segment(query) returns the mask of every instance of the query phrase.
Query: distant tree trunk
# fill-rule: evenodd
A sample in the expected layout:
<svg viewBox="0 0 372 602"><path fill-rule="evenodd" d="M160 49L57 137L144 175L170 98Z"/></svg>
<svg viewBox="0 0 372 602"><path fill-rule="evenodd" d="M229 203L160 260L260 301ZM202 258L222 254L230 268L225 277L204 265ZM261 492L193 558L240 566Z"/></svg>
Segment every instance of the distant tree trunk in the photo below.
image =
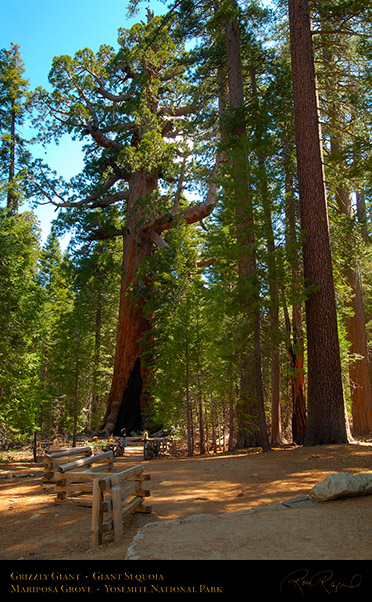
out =
<svg viewBox="0 0 372 602"><path fill-rule="evenodd" d="M357 267L345 269L345 273L348 282L351 286L353 296L350 303L354 315L346 318L347 339L352 343L349 350L351 354L356 354L360 357L349 364L349 372L352 403L352 409L353 435L366 435L372 432L372 399L371 384L368 360L367 342L362 294L360 285L358 269Z"/></svg>
<svg viewBox="0 0 372 602"><path fill-rule="evenodd" d="M271 362L271 414L272 418L271 437L271 445L278 445L282 442L281 421L280 388L280 356L279 333L279 312L276 255L275 240L272 219L272 215L264 153L262 151L265 132L263 131L261 126L262 118L260 114L259 99L259 93L257 88L256 75L254 68L250 69L250 78L254 102L256 106L256 125L255 125L257 144L257 149L256 153L258 162L259 172L259 184L264 216L264 222L267 251L267 258L269 282L270 306Z"/></svg>
<svg viewBox="0 0 372 602"><path fill-rule="evenodd" d="M303 254L305 285L307 289L306 314L308 361L308 420L305 444L310 445L338 443L348 443L346 424L337 323L329 234L320 127L318 116L318 105L310 13L308 1L289 0L289 15L297 162L300 201L301 225L305 235Z"/></svg>
<svg viewBox="0 0 372 602"><path fill-rule="evenodd" d="M345 317L346 335L350 345L350 353L359 356L349 362L349 376L352 407L353 435L365 435L372 431L372 395L370 375L368 362L367 339L366 333L364 309L356 256L353 252L352 245L348 245L343 254L343 275L351 290L351 298L349 305L353 315ZM329 110L331 119L331 131L330 144L331 152L339 163L339 169L343 168L342 152L343 148L342 134L339 130L337 114L338 109L335 103ZM352 230L353 227L353 209L351 192L344 187L337 185L335 191L335 198L338 210ZM338 68L333 56L332 48L324 48L323 53L323 59L332 77L334 70ZM357 196L357 212L362 224L362 236L366 238L365 206L359 193ZM336 75L331 78L331 86L337 88L339 82Z"/></svg>
<svg viewBox="0 0 372 602"><path fill-rule="evenodd" d="M365 195L363 191L356 191L356 200L357 214L358 222L361 226L362 235L365 242L370 242L367 226L367 216L365 199Z"/></svg>
<svg viewBox="0 0 372 602"><path fill-rule="evenodd" d="M189 348L188 341L186 341L185 348L185 378L186 400L186 405L187 427L187 433L188 455L189 457L193 456L193 447L194 449L193 440L192 413L191 400L190 393L189 354Z"/></svg>
<svg viewBox="0 0 372 602"><path fill-rule="evenodd" d="M213 451L216 455L217 451L216 435L215 414L215 408L213 396L211 394L211 416L212 436L212 445Z"/></svg>
<svg viewBox="0 0 372 602"><path fill-rule="evenodd" d="M343 274L351 290L351 299L349 303L353 315L345 317L347 339L350 343L349 353L357 355L357 359L352 359L349 363L349 373L352 408L353 435L368 435L372 430L372 393L368 357L366 328L362 294L357 264L354 258L345 253L344 260ZM337 187L335 193L336 202L339 211L348 221L353 219L353 211L351 193L341 187ZM337 153L341 151L341 146L334 136L331 140L331 151Z"/></svg>
<svg viewBox="0 0 372 602"><path fill-rule="evenodd" d="M204 420L205 426L205 450L208 455L209 452L209 428L208 415L207 408L205 408L205 416Z"/></svg>
<svg viewBox="0 0 372 602"><path fill-rule="evenodd" d="M234 385L233 380L233 374L232 365L230 361L228 370L229 378L229 439L228 450L231 451L234 449L234 393L233 389Z"/></svg>
<svg viewBox="0 0 372 602"><path fill-rule="evenodd" d="M199 422L200 444L200 454L205 454L205 446L204 431L203 410L202 394L200 389L199 394Z"/></svg>
<svg viewBox="0 0 372 602"><path fill-rule="evenodd" d="M345 317L347 339L350 343L349 353L354 354L358 357L349 363L349 369L350 389L352 405L353 435L368 435L372 430L372 395L370 375L368 361L367 338L366 332L362 293L357 265L351 265L356 262L350 257L345 256L345 264L343 268L344 277L351 289L351 299L349 304L353 315ZM353 214L351 194L344 189L336 188L336 200L339 211L348 219L352 219Z"/></svg>
<svg viewBox="0 0 372 602"><path fill-rule="evenodd" d="M98 292L96 304L95 327L94 361L93 372L93 388L91 408L91 420L90 418L91 427L96 425L96 421L98 417L99 401L99 391L98 393L99 383L100 362L101 356L101 338L102 316L102 296L101 292Z"/></svg>
<svg viewBox="0 0 372 602"><path fill-rule="evenodd" d="M237 242L239 251L238 266L239 286L245 299L248 332L253 332L253 341L249 342L242 354L241 375L241 392L238 407L238 426L237 447L253 447L260 446L265 451L270 450L264 406L261 359L260 320L258 302L259 297L255 254L254 247L255 240L253 228L253 209L249 185L248 162L244 146L246 131L244 123L244 97L241 62L239 27L237 17L229 16L225 24L226 51L229 99L229 105L233 118L233 125L230 132L233 142L229 155L230 167L234 175L233 184L236 209ZM238 11L236 0L228 0L228 6L236 15Z"/></svg>
<svg viewBox="0 0 372 602"><path fill-rule="evenodd" d="M74 404L73 409L74 407L73 420L73 437L72 446L76 448L77 438L78 415L78 402L79 396L78 398L79 382L79 359L77 356L76 360L75 373L74 399Z"/></svg>
<svg viewBox="0 0 372 602"><path fill-rule="evenodd" d="M289 354L291 366L292 414L292 441L298 445L303 445L305 440L306 428L306 413L305 390L304 367L304 336L302 322L302 308L300 298L302 287L300 280L300 255L297 248L296 221L296 215L293 191L293 179L290 168L287 163L286 168L285 186L286 188L286 244L291 255L292 271L292 287L291 296L297 300L293 303L292 310L292 329L288 318L288 339L287 350ZM287 149L287 162L288 164L289 151Z"/></svg>
<svg viewBox="0 0 372 602"><path fill-rule="evenodd" d="M14 185L15 175L15 147L16 129L15 131L16 123L16 111L13 103L11 112L10 137L10 145L9 168L8 188L7 197L7 209L8 215L12 214L17 213L18 207L17 195L15 189Z"/></svg>

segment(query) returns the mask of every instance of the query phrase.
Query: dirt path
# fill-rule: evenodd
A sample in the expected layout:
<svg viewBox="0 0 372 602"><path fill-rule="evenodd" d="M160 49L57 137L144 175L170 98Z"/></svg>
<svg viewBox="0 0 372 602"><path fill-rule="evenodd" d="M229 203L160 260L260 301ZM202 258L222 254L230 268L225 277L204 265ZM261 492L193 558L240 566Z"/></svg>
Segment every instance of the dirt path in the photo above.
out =
<svg viewBox="0 0 372 602"><path fill-rule="evenodd" d="M372 472L372 442L348 445L276 449L265 454L253 452L175 459L160 458L143 462L140 448L129 448L127 457L115 461L118 466L142 463L152 477L148 483L151 494L152 515L137 514L131 517L124 526L125 544L108 543L90 551L90 509L69 504L56 505L48 488L41 485L42 465L21 461L1 465L0 471L12 471L13 478L0 478L0 559L16 560L124 559L134 536L149 522L159 522L204 514L218 515L250 509L308 494L312 487L332 472ZM300 541L299 549L308 558L317 558L321 546L321 557L331 559L372 559L372 495L362 498L332 502L312 507L293 510L261 512L249 515L249 537L252 544L251 558L295 558L294 541ZM208 557L203 546L190 546L185 553L189 559L203 559ZM208 521L208 534L221 537L221 521ZM179 535L172 541L171 528L164 537L163 549L177 545ZM197 538L201 523L186 521L189 530L194 523L194 532L189 538ZM230 549L230 557L241 557L241 544L236 536L236 551ZM235 516L234 527L238 535L242 522ZM284 514L289 518L287 528L283 523ZM260 550L259 542L265 540L265 546Z"/></svg>

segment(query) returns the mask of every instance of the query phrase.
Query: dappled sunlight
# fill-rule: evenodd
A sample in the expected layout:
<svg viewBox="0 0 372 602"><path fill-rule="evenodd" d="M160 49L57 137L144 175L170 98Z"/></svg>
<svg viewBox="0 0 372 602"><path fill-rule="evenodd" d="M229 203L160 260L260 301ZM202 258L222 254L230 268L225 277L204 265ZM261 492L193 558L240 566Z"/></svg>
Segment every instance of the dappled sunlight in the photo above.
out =
<svg viewBox="0 0 372 602"><path fill-rule="evenodd" d="M129 452L124 458L114 460L117 472L140 463L151 477L145 487L151 491L147 502L152 506L152 514L135 514L124 522L125 545L128 545L141 526L150 522L184 518L192 515L207 514L217 515L263 507L272 503L279 503L300 495L308 495L312 487L332 472L348 471L352 473L372 471L371 443L358 443L342 446L333 445L310 447L283 447L264 453L259 450L242 450L238 452L179 458L158 458L144 462L137 448L134 458ZM0 524L1 558L17 558L34 559L86 557L109 557L113 550L122 558L124 553L119 545L112 544L107 549L94 552L90 551L91 510L70 503L56 504L52 488L41 486L42 466L21 471L15 466L13 479L0 480ZM21 477L21 473L32 472L32 477Z"/></svg>

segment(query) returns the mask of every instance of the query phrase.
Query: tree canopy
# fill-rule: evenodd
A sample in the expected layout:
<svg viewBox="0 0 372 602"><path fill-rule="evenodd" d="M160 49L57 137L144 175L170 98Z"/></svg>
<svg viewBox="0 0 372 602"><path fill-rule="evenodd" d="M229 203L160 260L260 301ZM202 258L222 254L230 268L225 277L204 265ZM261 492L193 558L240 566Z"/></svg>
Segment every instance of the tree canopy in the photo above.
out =
<svg viewBox="0 0 372 602"><path fill-rule="evenodd" d="M76 434L82 427L118 434L123 426L130 432L179 425L189 455L207 450L259 447L265 451L283 443L308 444L343 443L372 431L372 399L370 377L371 282L370 263L370 133L371 9L363 0L314 2L311 6L278 0L270 9L258 2L182 0L157 17L147 8L145 17L129 29L118 28L118 48L103 43L96 53L87 48L54 59L49 75L50 88L29 91L17 44L0 52L1 180L1 237L0 294L4 321L0 346L0 415L2 429L21 435L31 430ZM84 169L68 183L40 159L33 159L21 130L27 110L45 147L67 135L83 143ZM58 213L46 242L41 248L35 215L19 210L23 201L52 204ZM58 237L70 231L72 241L62 253ZM128 10L144 12L141 3L131 2Z"/></svg>

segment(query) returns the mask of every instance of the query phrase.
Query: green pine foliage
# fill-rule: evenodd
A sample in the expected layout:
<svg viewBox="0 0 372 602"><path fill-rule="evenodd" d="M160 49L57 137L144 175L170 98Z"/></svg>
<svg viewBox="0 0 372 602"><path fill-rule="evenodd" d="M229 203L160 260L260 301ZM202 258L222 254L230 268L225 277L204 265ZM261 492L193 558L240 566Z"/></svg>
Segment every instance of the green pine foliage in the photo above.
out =
<svg viewBox="0 0 372 602"><path fill-rule="evenodd" d="M160 245L142 261L129 294L142 302L149 329L142 341L143 360L148 377L146 394L151 401L146 419L153 430L178 425L189 455L234 447L238 433L239 404L247 354L254 344L252 322L248 317L247 304L259 318L265 415L270 429L272 419L273 350L277 350L280 363L280 411L285 441L291 441L291 389L296 377L293 358L305 348L304 370L306 383L306 338L303 307L306 299L317 292L304 286L300 251L305 235L300 226L287 13L281 1L271 11L257 2L235 3L186 0L174 3L163 17L148 18L129 29L118 29L119 52L103 43L96 54L88 49L54 59L49 78L53 91L36 90L30 99L18 45L0 52L0 176L1 180L0 253L0 426L15 436L37 431L53 436L67 432L75 439L83 428L101 430L113 372L122 268L121 240L134 225L137 229L158 216L168 215L171 227L161 231ZM356 266L361 279L370 357L372 332L370 219L371 207L371 12L367 1L323 1L313 3L315 49L339 331L345 396L351 414L350 363L359 360L351 354L346 326L353 292L345 275L349 266ZM33 110L39 137L45 144L66 134L85 143L85 165L82 173L66 183L39 160L32 163L20 131L28 106ZM239 16L244 101L237 111L229 111L225 23L231 16ZM38 224L32 213L16 213L25 194L34 203L47 199L60 209L44 247L40 246ZM252 214L249 233L254 241L247 252L247 240L238 239L242 220L246 218L237 189L237 167L246 169ZM186 225L181 216L198 200L207 199L212 177L218 199L213 213L199 223ZM128 193L130 176L140 173L155 177L160 183L128 211ZM346 216L339 203L340 191L351 195L353 212ZM255 273L243 277L238 267L255 255ZM62 254L58 238L67 231L73 236L67 250ZM245 133L237 142L234 132L243 124ZM133 13L142 6L136 0L128 8ZM219 170L212 171L217 157Z"/></svg>
<svg viewBox="0 0 372 602"><path fill-rule="evenodd" d="M23 77L25 70L19 46L13 43L10 49L0 49L0 200L6 199L7 208L10 213L17 212L19 205L23 202L25 195L25 176L31 155L28 149L28 145L22 134L21 128L24 123L28 108L28 81Z"/></svg>
<svg viewBox="0 0 372 602"><path fill-rule="evenodd" d="M34 428L39 407L39 401L35 388L38 384L38 347L41 325L41 315L40 310L41 296L37 281L37 264L40 247L38 223L32 213L22 213L12 216L6 216L7 210L2 209L0 220L0 353L0 419L3 426L7 425L15 435Z"/></svg>

